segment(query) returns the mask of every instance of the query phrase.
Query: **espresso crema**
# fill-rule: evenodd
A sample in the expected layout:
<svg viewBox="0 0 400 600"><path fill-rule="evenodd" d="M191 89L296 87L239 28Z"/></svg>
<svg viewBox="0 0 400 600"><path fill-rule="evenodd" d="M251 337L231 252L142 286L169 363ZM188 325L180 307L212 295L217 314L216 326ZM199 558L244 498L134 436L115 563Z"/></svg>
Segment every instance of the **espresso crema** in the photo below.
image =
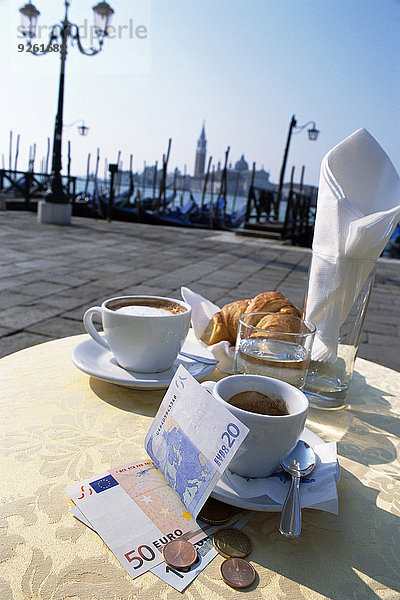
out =
<svg viewBox="0 0 400 600"><path fill-rule="evenodd" d="M248 390L236 394L228 400L228 403L237 408L250 412L263 415L279 416L288 415L289 413L287 405L283 399L279 397L268 396L260 392L252 390Z"/></svg>

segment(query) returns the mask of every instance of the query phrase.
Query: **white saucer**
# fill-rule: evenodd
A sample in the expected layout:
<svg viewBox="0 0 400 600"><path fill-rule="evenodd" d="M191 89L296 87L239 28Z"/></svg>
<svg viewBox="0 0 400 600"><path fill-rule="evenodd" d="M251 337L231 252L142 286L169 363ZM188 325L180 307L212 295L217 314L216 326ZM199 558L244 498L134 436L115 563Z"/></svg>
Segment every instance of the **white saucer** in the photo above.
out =
<svg viewBox="0 0 400 600"><path fill-rule="evenodd" d="M87 374L107 382L130 388L141 389L162 389L167 388L171 381L179 364L182 364L195 379L201 379L211 374L215 368L215 364L208 364L201 362L179 355L171 369L157 373L139 373L126 370L119 366L111 352L101 346L90 338L78 344L73 350L71 354L72 362L81 370Z"/></svg>
<svg viewBox="0 0 400 600"><path fill-rule="evenodd" d="M250 498L241 498L233 491L228 478L223 474L210 495L218 500L237 507L254 511L273 512L280 512L283 506L273 500L266 495ZM312 446L324 443L320 437L308 429L306 427L300 437ZM336 484L339 478L340 470L339 463L337 463L337 471L335 475Z"/></svg>

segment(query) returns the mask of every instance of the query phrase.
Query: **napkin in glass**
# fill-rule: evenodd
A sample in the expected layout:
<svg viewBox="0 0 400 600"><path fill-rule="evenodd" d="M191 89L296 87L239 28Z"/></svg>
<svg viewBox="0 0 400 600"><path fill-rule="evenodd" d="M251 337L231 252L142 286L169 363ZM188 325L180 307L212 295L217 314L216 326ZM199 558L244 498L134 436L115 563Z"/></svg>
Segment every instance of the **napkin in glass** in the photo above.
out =
<svg viewBox="0 0 400 600"><path fill-rule="evenodd" d="M337 490L338 468L336 442L319 444L313 447L316 457L316 466L310 474L302 478L299 487L301 508L307 507L325 511L338 515L338 497ZM280 470L265 478L245 478L231 472L227 469L219 483L219 489L225 489L241 498L255 498L266 496L279 504L283 504L290 487L290 475Z"/></svg>
<svg viewBox="0 0 400 600"><path fill-rule="evenodd" d="M336 357L339 331L370 272L387 243L400 217L400 179L388 156L366 129L362 127L332 149L323 159L321 166L313 244L313 255L309 276L305 315L317 328L311 359L318 361L333 361ZM358 288L354 283L354 268L362 271L358 280Z"/></svg>
<svg viewBox="0 0 400 600"><path fill-rule="evenodd" d="M221 310L219 307L199 294L194 292L186 287L181 287L181 295L184 301L188 303L192 308L192 325L195 336L199 344L209 349L218 361L217 368L224 373L232 373L235 347L230 345L229 341L222 341L210 346L205 345L200 339L213 315Z"/></svg>

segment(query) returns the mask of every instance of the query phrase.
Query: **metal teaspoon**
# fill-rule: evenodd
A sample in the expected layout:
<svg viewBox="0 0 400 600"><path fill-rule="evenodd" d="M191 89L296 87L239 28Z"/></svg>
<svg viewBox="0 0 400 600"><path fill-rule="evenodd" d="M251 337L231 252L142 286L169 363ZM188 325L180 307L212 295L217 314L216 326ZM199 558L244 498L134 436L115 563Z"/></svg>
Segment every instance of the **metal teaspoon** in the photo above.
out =
<svg viewBox="0 0 400 600"><path fill-rule="evenodd" d="M207 348L204 348L198 344L195 343L190 340L185 340L185 341L179 354L181 355L206 364L217 364L218 361Z"/></svg>
<svg viewBox="0 0 400 600"><path fill-rule="evenodd" d="M301 512L299 490L300 478L313 470L315 466L315 453L308 443L302 440L299 440L293 451L281 463L282 468L292 476L290 488L283 505L279 529L282 534L288 537L296 537L300 535L301 529Z"/></svg>

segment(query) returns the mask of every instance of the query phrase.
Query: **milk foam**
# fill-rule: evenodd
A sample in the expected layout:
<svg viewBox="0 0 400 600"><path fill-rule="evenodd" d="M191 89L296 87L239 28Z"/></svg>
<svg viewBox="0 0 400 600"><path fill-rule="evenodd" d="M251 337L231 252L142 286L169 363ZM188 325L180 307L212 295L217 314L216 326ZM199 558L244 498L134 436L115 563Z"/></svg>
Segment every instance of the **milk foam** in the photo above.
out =
<svg viewBox="0 0 400 600"><path fill-rule="evenodd" d="M157 308L148 306L132 305L124 306L116 310L116 312L129 315L138 316L171 316L172 312L162 308Z"/></svg>

